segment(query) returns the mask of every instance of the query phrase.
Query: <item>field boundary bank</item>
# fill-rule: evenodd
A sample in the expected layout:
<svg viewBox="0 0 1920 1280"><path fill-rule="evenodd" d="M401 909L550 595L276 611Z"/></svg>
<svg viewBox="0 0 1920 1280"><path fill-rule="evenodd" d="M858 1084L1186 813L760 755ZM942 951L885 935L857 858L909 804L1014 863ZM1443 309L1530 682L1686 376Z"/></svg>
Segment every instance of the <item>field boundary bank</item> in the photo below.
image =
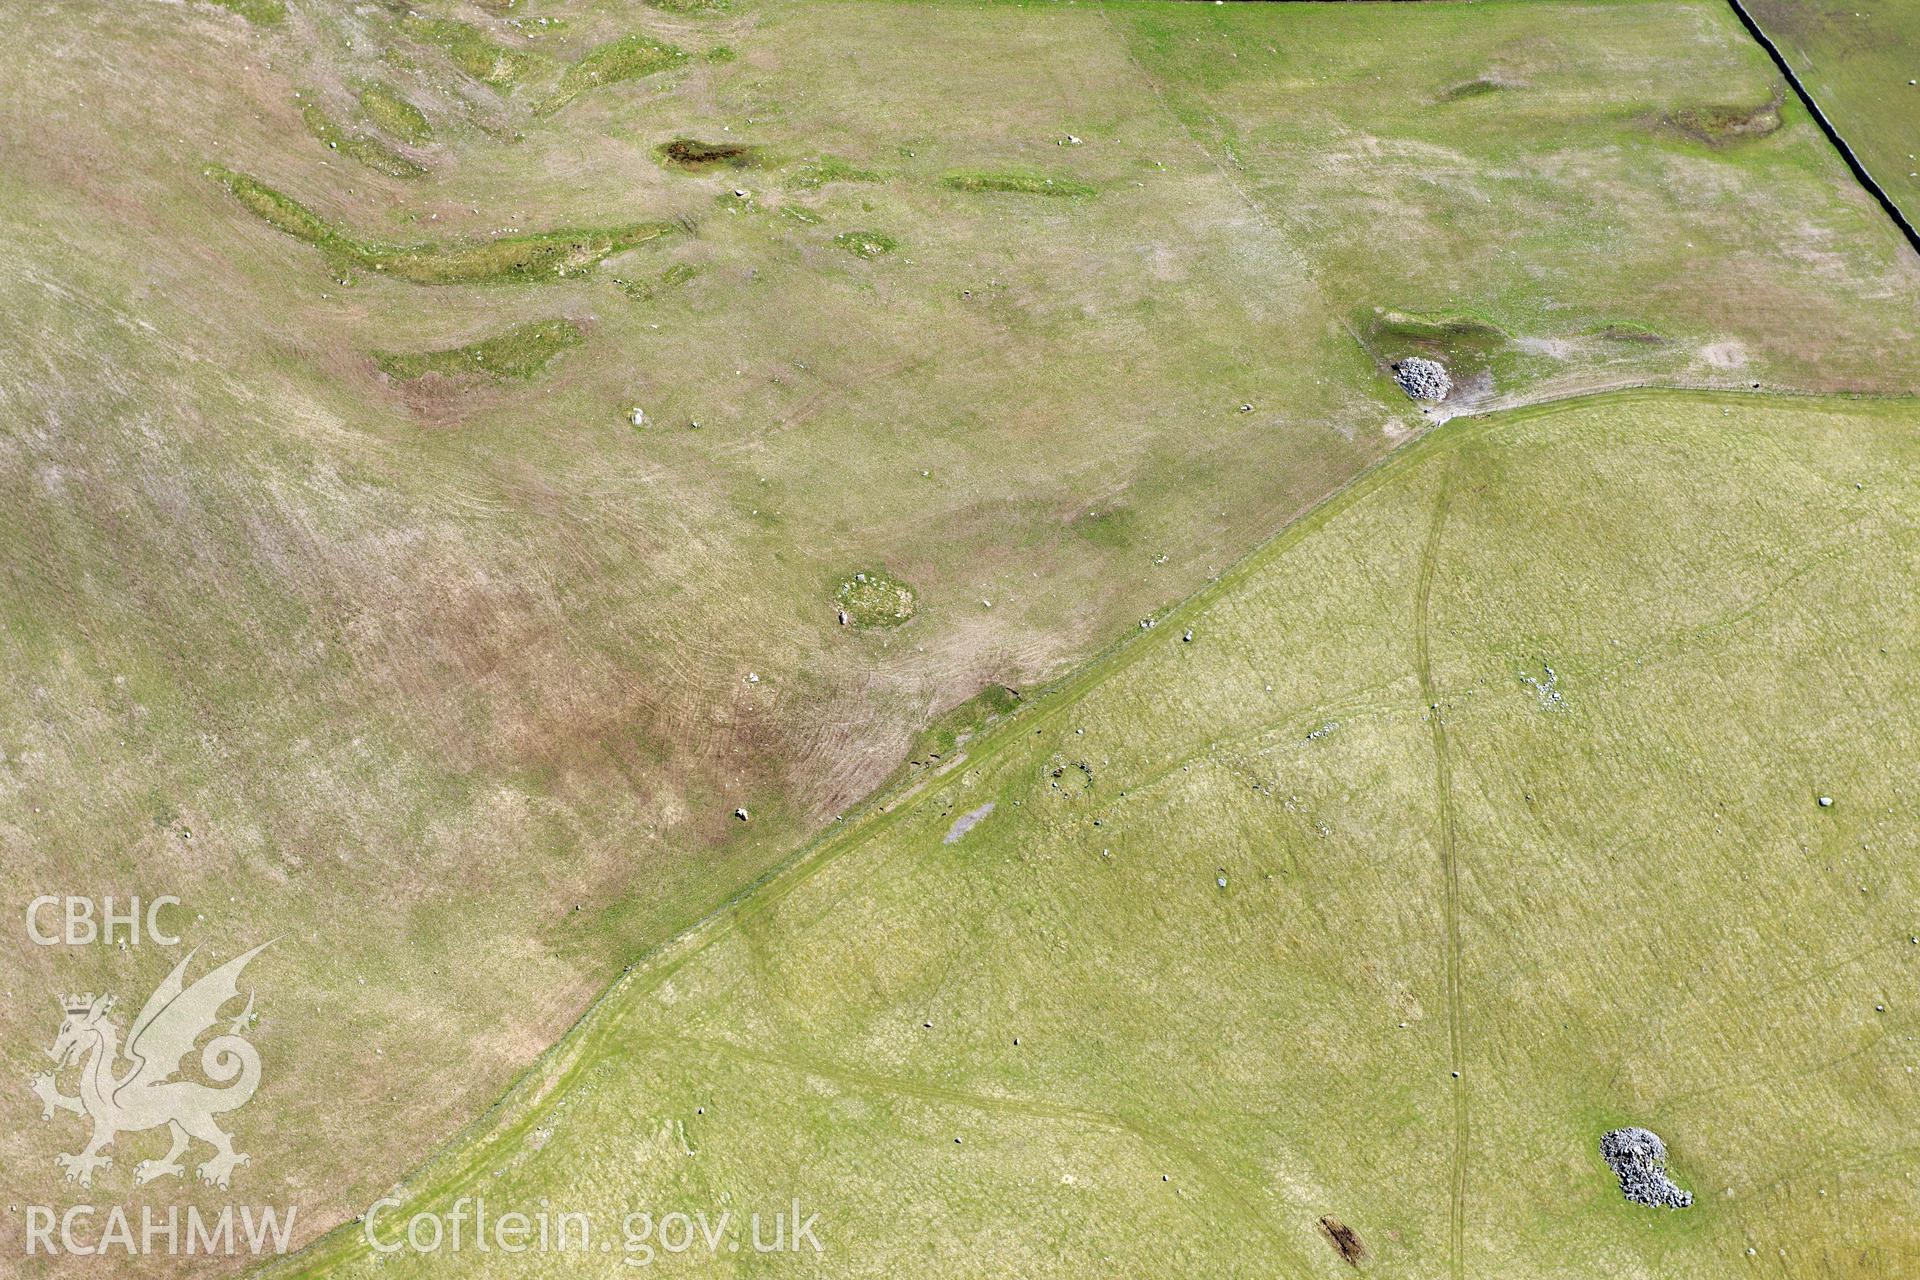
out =
<svg viewBox="0 0 1920 1280"><path fill-rule="evenodd" d="M1861 186L1872 196L1898 228L1916 254L1920 256L1920 234L1898 205L1872 175L1826 115L1792 68L1784 53L1748 11L1741 0L1728 0L1729 6L1753 38L1768 54Z"/></svg>

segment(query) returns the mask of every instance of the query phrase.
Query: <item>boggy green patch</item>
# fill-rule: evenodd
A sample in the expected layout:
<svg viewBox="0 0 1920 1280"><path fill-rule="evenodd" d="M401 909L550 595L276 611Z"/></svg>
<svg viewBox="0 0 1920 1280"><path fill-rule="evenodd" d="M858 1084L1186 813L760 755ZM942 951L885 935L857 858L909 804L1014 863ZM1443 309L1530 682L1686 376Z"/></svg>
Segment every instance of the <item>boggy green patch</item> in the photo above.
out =
<svg viewBox="0 0 1920 1280"><path fill-rule="evenodd" d="M670 233L673 224L657 220L607 228L571 229L507 236L492 240L432 244L395 244L356 238L288 196L247 175L210 164L204 171L251 211L278 230L319 248L340 265L362 268L421 284L511 283L549 281L583 274L605 257Z"/></svg>
<svg viewBox="0 0 1920 1280"><path fill-rule="evenodd" d="M881 232L866 230L854 230L840 233L834 237L833 243L860 258L870 260L891 252L897 247L897 242L890 236Z"/></svg>
<svg viewBox="0 0 1920 1280"><path fill-rule="evenodd" d="M359 96L360 105L375 125L390 136L411 144L420 145L433 141L433 131L425 116L414 105L388 86L376 81L363 86Z"/></svg>
<svg viewBox="0 0 1920 1280"><path fill-rule="evenodd" d="M684 51L648 36L636 33L594 47L578 62L567 69L554 93L541 103L537 110L543 114L554 112L589 90L647 76L683 62L687 56Z"/></svg>
<svg viewBox="0 0 1920 1280"><path fill-rule="evenodd" d="M492 40L479 28L465 22L409 14L400 21L400 30L415 40L437 47L446 53L455 67L472 78L496 87L505 87L518 78L528 61L527 55L514 51Z"/></svg>
<svg viewBox="0 0 1920 1280"><path fill-rule="evenodd" d="M431 373L449 376L482 375L500 381L526 381L540 374L559 353L579 345L585 340L581 327L568 319L553 319L520 326L496 337L458 347L421 353L375 352L373 357L381 371L396 379L409 380Z"/></svg>
<svg viewBox="0 0 1920 1280"><path fill-rule="evenodd" d="M1095 188L1079 182L1027 171L1006 170L1002 171L954 170L943 175L941 183L950 189L967 192L1001 192L1052 197L1089 197L1096 194Z"/></svg>
<svg viewBox="0 0 1920 1280"><path fill-rule="evenodd" d="M328 147L378 172L397 178L416 178L427 172L422 166L400 155L377 140L350 133L331 120L315 102L305 101L302 106L302 120L310 134Z"/></svg>
<svg viewBox="0 0 1920 1280"><path fill-rule="evenodd" d="M834 597L841 623L864 628L890 628L902 625L912 617L916 606L915 591L905 582L882 569L867 569L854 572L840 583Z"/></svg>

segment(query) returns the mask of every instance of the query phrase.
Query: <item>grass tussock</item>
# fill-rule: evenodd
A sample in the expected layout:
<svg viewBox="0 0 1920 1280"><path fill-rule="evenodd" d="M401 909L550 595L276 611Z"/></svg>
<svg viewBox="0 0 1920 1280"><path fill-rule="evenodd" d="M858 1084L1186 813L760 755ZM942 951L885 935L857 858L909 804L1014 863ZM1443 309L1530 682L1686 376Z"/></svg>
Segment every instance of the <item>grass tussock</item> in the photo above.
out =
<svg viewBox="0 0 1920 1280"><path fill-rule="evenodd" d="M331 119L315 102L303 102L301 111L302 119L309 133L329 148L375 171L393 177L406 179L417 178L426 172L424 167L402 156L377 140L348 132Z"/></svg>
<svg viewBox="0 0 1920 1280"><path fill-rule="evenodd" d="M373 357L382 372L397 380L412 380L431 373L447 376L480 375L499 381L527 381L539 375L560 353L582 344L585 336L579 325L567 319L553 319L522 325L498 336L462 346L420 353L376 352Z"/></svg>
<svg viewBox="0 0 1920 1280"><path fill-rule="evenodd" d="M687 56L684 51L648 36L636 33L596 46L564 73L557 90L537 108L543 114L559 110L582 94L594 89L651 75L685 61Z"/></svg>
<svg viewBox="0 0 1920 1280"><path fill-rule="evenodd" d="M339 265L367 270L422 284L533 283L582 275L605 257L670 233L670 223L651 221L606 228L578 228L507 236L485 241L402 244L363 239L341 229L292 198L247 175L210 165L205 172L254 214L282 232L322 250Z"/></svg>
<svg viewBox="0 0 1920 1280"><path fill-rule="evenodd" d="M786 176L784 184L793 189L812 190L834 183L871 183L881 181L881 176L877 172L859 167L836 157L824 156L802 163Z"/></svg>
<svg viewBox="0 0 1920 1280"><path fill-rule="evenodd" d="M1095 188L1083 183L1027 171L1005 170L990 171L978 170L955 170L942 175L941 183L950 189L965 192L996 192L1064 198L1092 197L1096 193Z"/></svg>
<svg viewBox="0 0 1920 1280"><path fill-rule="evenodd" d="M833 243L857 257L869 260L885 255L897 248L897 241L886 233L868 230L850 230L834 236Z"/></svg>
<svg viewBox="0 0 1920 1280"><path fill-rule="evenodd" d="M433 140L433 130L423 113L410 102L384 83L374 82L366 85L360 92L359 102L362 109L378 128L390 136L412 145L423 145Z"/></svg>
<svg viewBox="0 0 1920 1280"><path fill-rule="evenodd" d="M213 0L217 4L237 14L257 25L273 25L284 21L286 16L285 0Z"/></svg>
<svg viewBox="0 0 1920 1280"><path fill-rule="evenodd" d="M400 29L409 37L442 50L458 70L474 79L495 87L508 87L523 73L529 57L493 41L482 29L460 21L409 14L400 22Z"/></svg>

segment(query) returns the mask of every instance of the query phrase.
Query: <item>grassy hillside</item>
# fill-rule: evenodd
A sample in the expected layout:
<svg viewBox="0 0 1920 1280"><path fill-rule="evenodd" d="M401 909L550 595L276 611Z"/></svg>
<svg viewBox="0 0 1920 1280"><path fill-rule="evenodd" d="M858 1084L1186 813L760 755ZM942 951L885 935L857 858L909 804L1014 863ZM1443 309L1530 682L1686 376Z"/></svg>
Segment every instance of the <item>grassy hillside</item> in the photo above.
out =
<svg viewBox="0 0 1920 1280"><path fill-rule="evenodd" d="M1109 10L1145 73L1267 217L1305 252L1321 285L1387 358L1439 354L1498 403L1520 386L1580 385L1647 375L1835 388L1917 389L1908 353L1920 335L1913 254L1832 150L1727 5L1610 0L1567 7L1498 0L1492 3L1114 6Z"/></svg>
<svg viewBox="0 0 1920 1280"><path fill-rule="evenodd" d="M1920 1260L1910 1213L1916 1125L1914 797L1897 762L1914 756L1918 414L1908 405L1636 393L1447 426L873 816L823 842L731 911L634 970L487 1127L428 1168L386 1222L483 1194L496 1213L538 1203L590 1214L617 1239L622 1213L802 1207L819 1213L823 1253L799 1270L822 1275L1345 1275L1321 1218L1336 1218L1365 1246L1370 1276L1892 1275ZM1626 1123L1654 1128L1696 1205L1676 1212L1627 1204L1596 1151L1601 1132ZM373 1267L355 1230L288 1268L287 1275L444 1275L453 1264L400 1251ZM461 1275L572 1275L577 1257L465 1257ZM786 1273L774 1260L721 1257L720 1274ZM712 1260L698 1249L657 1262L694 1270Z"/></svg>
<svg viewBox="0 0 1920 1280"><path fill-rule="evenodd" d="M1920 9L1898 0L1747 0L1749 11L1788 58L1797 75L1870 172L1911 221L1920 221L1920 87L1909 82L1920 79Z"/></svg>
<svg viewBox="0 0 1920 1280"><path fill-rule="evenodd" d="M1506 3L1433 7L795 3L114 5L48 0L0 47L0 408L0 781L0 894L179 895L204 959L279 939L257 964L264 1085L241 1122L242 1194L299 1202L302 1238L352 1215L494 1100L632 958L702 918L893 775L924 769L1017 689L1052 681L1164 602L1182 597L1430 422L1391 385L1386 362L1419 348L1458 362L1468 408L1627 382L1904 392L1920 381L1913 264L1788 105L1776 130L1714 146L1688 134L1720 104L1765 101L1767 74L1716 3ZM44 1067L56 991L94 989L138 1002L179 958L167 948L36 948L13 932L0 1068L17 1079ZM66 1202L51 1156L74 1138L17 1088L0 1091L0 1204ZM130 1139L94 1196L126 1196L151 1136ZM1451 65L1415 75L1412 47L1447 49ZM1512 70L1498 94L1453 89Z"/></svg>

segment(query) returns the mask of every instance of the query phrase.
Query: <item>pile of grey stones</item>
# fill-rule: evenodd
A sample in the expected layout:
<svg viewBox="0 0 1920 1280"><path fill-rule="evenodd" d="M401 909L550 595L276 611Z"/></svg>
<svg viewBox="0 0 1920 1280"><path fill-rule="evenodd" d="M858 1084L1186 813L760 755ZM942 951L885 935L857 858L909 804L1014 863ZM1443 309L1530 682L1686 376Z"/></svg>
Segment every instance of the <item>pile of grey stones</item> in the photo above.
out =
<svg viewBox="0 0 1920 1280"><path fill-rule="evenodd" d="M1442 401L1452 390L1452 382L1444 365L1437 361L1422 357L1410 357L1394 365L1393 370L1396 381L1409 397L1418 400Z"/></svg>
<svg viewBox="0 0 1920 1280"><path fill-rule="evenodd" d="M1608 1131L1600 1140L1600 1155L1616 1175L1622 1192L1630 1201L1651 1207L1684 1208L1691 1206L1693 1199L1691 1193L1679 1187L1665 1174L1666 1150L1662 1139L1645 1128L1628 1127Z"/></svg>

